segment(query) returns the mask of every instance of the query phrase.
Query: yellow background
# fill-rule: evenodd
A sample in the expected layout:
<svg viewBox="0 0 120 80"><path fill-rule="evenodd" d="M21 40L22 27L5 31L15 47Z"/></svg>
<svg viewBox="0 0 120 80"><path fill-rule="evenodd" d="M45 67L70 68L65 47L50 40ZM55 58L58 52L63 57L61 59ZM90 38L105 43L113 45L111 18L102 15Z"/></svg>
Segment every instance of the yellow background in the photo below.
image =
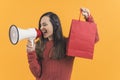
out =
<svg viewBox="0 0 120 80"><path fill-rule="evenodd" d="M92 15L93 15L94 19L98 26L98 30L100 38L100 41L95 45L94 58L95 59L91 60L80 58L76 58L75 61L71 78L71 80L120 80L120 0L0 0L0 80L34 80L34 78L30 71L28 67L28 65L26 53L26 40L20 41L17 45L13 45L10 43L8 34L9 28L11 24L14 24L19 27L23 28L36 27L37 29L38 25L39 17L45 12L50 11L54 12L59 15L62 24L64 36L68 36L70 25L72 19L78 19L79 15L79 11L80 7L86 7L90 9ZM82 19L83 21L83 16Z"/></svg>

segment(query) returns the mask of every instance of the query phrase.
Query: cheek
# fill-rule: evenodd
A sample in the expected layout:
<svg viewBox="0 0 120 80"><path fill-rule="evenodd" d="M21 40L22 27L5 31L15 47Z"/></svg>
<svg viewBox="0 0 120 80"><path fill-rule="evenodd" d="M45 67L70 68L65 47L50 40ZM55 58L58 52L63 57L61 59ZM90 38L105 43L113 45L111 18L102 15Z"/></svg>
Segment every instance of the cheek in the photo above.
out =
<svg viewBox="0 0 120 80"><path fill-rule="evenodd" d="M53 27L51 25L49 28L49 31L52 35L53 33Z"/></svg>
<svg viewBox="0 0 120 80"><path fill-rule="evenodd" d="M53 29L50 29L50 33L52 36L53 32Z"/></svg>

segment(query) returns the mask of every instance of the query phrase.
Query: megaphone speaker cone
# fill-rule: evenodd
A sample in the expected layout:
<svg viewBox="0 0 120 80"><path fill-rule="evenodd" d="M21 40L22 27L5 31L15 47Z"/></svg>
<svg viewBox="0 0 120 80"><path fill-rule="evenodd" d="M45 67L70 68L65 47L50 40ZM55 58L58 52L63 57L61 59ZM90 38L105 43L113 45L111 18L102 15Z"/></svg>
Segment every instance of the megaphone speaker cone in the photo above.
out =
<svg viewBox="0 0 120 80"><path fill-rule="evenodd" d="M9 29L9 38L11 43L15 45L16 44L18 43L19 39L19 34L18 29L15 25L11 25Z"/></svg>

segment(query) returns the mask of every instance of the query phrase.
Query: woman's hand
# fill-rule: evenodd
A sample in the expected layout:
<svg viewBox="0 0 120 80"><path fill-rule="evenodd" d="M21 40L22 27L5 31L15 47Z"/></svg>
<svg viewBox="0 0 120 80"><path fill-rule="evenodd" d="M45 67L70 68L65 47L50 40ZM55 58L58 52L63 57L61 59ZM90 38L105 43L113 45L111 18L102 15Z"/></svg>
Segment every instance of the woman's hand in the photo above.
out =
<svg viewBox="0 0 120 80"><path fill-rule="evenodd" d="M87 19L90 15L90 13L89 9L85 8L80 8L81 11L83 16Z"/></svg>
<svg viewBox="0 0 120 80"><path fill-rule="evenodd" d="M33 52L32 51L35 51L35 42L33 41L33 42L30 40L27 41L27 53ZM34 43L33 42L34 42Z"/></svg>

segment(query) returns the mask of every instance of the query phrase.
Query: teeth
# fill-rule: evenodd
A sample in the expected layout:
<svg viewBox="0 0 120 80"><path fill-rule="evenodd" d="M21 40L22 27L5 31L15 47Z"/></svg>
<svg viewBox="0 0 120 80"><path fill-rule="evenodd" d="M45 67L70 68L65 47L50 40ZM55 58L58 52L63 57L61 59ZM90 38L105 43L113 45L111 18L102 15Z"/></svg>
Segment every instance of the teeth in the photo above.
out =
<svg viewBox="0 0 120 80"><path fill-rule="evenodd" d="M41 32L46 33L47 33L47 30L45 30Z"/></svg>
<svg viewBox="0 0 120 80"><path fill-rule="evenodd" d="M46 31L43 33L47 33L47 29Z"/></svg>

